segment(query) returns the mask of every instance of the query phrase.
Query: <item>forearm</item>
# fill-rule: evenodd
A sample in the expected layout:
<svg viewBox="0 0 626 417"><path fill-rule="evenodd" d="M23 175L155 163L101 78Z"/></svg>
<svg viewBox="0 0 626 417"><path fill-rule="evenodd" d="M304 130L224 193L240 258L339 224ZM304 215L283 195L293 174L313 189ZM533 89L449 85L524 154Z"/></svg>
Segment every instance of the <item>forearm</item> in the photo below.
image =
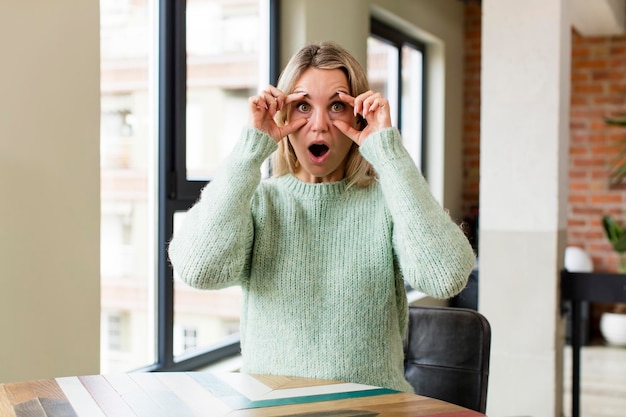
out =
<svg viewBox="0 0 626 417"><path fill-rule="evenodd" d="M377 171L380 184L394 223L394 246L404 278L415 288L437 298L448 298L460 292L464 287L475 261L475 257L470 244L459 226L453 222L449 215L433 197L425 180L413 162L403 145L399 133L394 129L385 129L370 136L361 148L361 152Z"/></svg>
<svg viewBox="0 0 626 417"><path fill-rule="evenodd" d="M246 129L217 177L202 190L201 199L186 213L183 223L175 232L169 246L169 255L176 273L189 285L200 288L221 288L239 283L245 270L252 244L254 233L250 208L250 200L261 179L260 168L262 163L276 147L275 141L255 129Z"/></svg>

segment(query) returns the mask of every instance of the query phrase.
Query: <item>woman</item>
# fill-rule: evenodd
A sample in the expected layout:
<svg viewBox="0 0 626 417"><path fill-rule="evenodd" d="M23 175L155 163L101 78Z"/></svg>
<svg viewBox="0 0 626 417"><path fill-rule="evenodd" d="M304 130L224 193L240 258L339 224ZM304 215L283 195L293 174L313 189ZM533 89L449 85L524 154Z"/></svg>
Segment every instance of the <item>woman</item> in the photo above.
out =
<svg viewBox="0 0 626 417"><path fill-rule="evenodd" d="M171 242L169 252L175 270L186 283L197 288L214 289L241 284L244 296L241 320L241 341L244 372L312 377L373 385L409 392L413 391L403 375L403 339L407 323L407 303L403 279L420 291L437 298L450 298L463 289L474 263L472 248L460 229L433 198L426 183L403 146L399 132L392 128L388 101L378 93L369 92L365 71L345 49L328 42L305 45L288 63L276 87L271 86L249 100L249 123L218 176L206 187ZM273 178L261 181L260 166L274 151Z"/></svg>

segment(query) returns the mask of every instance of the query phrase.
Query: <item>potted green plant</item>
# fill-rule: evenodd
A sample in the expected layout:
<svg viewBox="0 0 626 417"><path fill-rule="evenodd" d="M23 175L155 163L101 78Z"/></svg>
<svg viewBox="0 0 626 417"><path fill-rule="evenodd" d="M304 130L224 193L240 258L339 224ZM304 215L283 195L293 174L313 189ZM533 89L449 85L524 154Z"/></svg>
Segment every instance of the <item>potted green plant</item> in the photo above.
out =
<svg viewBox="0 0 626 417"><path fill-rule="evenodd" d="M608 344L616 346L626 346L626 304L622 303L617 303L609 310L602 313L600 317L600 330L603 337ZM602 220L603 226L606 236L615 252L619 255L619 265L618 269L620 273L626 273L626 229L621 225L610 215L605 215Z"/></svg>
<svg viewBox="0 0 626 417"><path fill-rule="evenodd" d="M607 238L609 241L613 249L619 256L619 273L626 273L626 229L621 225L610 215L604 215L602 221L603 227Z"/></svg>

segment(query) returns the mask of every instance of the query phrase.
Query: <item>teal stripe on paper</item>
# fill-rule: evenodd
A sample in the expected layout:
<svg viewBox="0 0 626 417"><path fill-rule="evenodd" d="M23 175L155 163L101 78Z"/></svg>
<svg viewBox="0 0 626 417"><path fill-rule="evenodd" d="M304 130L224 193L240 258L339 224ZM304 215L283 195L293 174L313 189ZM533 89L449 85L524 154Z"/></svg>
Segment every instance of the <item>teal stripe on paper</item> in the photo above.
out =
<svg viewBox="0 0 626 417"><path fill-rule="evenodd" d="M214 374L206 372L189 372L188 375L190 376L204 388L208 390L216 397L234 409L245 409L250 408L251 400L221 380Z"/></svg>
<svg viewBox="0 0 626 417"><path fill-rule="evenodd" d="M399 391L383 388L379 388L377 389L345 392L322 394L306 396L273 399L267 400L251 401L246 408L257 408L296 404L348 399L391 394L398 393Z"/></svg>
<svg viewBox="0 0 626 417"><path fill-rule="evenodd" d="M201 386L210 391L217 397L232 408L238 410L307 403L326 401L357 398L398 393L399 391L383 388L375 388L371 389L346 392L331 393L273 399L253 401L225 383L216 376L210 373L200 372L187 373L198 382Z"/></svg>

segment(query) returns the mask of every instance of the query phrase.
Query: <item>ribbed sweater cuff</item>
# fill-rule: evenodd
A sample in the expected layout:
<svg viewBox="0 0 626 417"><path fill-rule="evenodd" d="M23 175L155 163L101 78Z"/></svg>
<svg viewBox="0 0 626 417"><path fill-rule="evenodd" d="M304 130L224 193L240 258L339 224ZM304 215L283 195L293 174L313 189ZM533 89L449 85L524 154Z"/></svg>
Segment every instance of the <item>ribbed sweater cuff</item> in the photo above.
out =
<svg viewBox="0 0 626 417"><path fill-rule="evenodd" d="M234 158L238 160L253 161L260 164L273 152L277 149L277 143L266 133L258 129L249 127L243 129L240 140L236 143L231 155Z"/></svg>
<svg viewBox="0 0 626 417"><path fill-rule="evenodd" d="M360 151L364 158L375 166L383 163L387 161L391 161L409 156L407 151L402 143L402 139L400 133L396 128L391 127L377 131L370 135L360 147Z"/></svg>

